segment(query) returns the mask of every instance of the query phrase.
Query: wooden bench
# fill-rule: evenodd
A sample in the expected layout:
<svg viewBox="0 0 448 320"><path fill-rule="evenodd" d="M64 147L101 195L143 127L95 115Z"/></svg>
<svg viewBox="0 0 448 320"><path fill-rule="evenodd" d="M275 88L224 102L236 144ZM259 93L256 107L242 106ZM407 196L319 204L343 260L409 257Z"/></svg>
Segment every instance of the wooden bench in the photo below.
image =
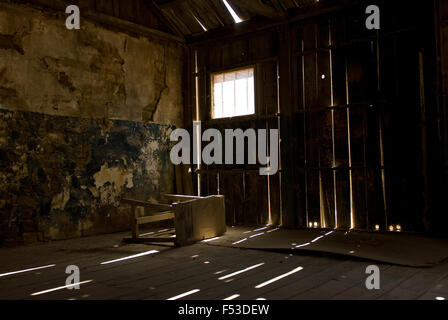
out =
<svg viewBox="0 0 448 320"><path fill-rule="evenodd" d="M127 238L123 240L129 243L144 243L173 242L178 246L182 246L194 243L203 240L223 235L226 231L225 216L225 202L223 196L198 197L193 196L171 195L163 195L172 205L155 203L145 201L128 199L123 199L121 203L130 205L130 210L132 234L132 238ZM139 234L139 228L141 225L164 221L174 220L175 230L175 235L168 237L163 237L141 238ZM137 208L144 208L145 212L151 214L140 218Z"/></svg>
<svg viewBox="0 0 448 320"><path fill-rule="evenodd" d="M122 199L122 203L130 205L131 210L130 215L131 219L132 239L128 241L130 239L125 239L126 241L139 242L139 226L141 225L170 220L173 220L175 216L172 205L160 204L153 203L145 201L129 199ZM137 209L138 207L152 211L153 215L142 217L140 217Z"/></svg>

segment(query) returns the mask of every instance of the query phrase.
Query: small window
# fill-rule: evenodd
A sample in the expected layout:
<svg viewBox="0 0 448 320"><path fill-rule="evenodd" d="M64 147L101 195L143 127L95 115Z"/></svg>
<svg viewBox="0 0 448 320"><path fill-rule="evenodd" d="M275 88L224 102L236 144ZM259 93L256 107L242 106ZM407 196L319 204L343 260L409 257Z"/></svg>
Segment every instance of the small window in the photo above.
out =
<svg viewBox="0 0 448 320"><path fill-rule="evenodd" d="M254 76L254 68L248 68L231 72L221 73L212 75L213 104L212 111L212 118L217 119L251 115L255 114Z"/></svg>

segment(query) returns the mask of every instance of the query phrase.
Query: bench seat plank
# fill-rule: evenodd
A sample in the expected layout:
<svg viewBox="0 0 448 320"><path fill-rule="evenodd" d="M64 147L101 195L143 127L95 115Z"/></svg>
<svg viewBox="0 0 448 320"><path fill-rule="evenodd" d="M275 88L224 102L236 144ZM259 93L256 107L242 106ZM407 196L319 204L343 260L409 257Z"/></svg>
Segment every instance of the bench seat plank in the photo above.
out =
<svg viewBox="0 0 448 320"><path fill-rule="evenodd" d="M135 206L153 209L155 210L159 210L168 211L172 209L173 208L172 205L162 204L157 204L145 201L137 200L126 199L122 199L122 202L128 204Z"/></svg>
<svg viewBox="0 0 448 320"><path fill-rule="evenodd" d="M167 220L171 220L175 218L175 216L174 212L164 212L166 213L158 214L153 216L149 216L137 218L137 221L138 225L147 224L155 222L158 222Z"/></svg>

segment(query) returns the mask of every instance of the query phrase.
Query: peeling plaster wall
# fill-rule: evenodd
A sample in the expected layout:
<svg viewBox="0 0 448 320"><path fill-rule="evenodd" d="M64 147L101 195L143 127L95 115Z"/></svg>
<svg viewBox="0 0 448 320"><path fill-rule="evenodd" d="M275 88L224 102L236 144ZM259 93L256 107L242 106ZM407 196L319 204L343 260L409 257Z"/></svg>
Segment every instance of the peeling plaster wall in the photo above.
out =
<svg viewBox="0 0 448 320"><path fill-rule="evenodd" d="M106 118L110 119L139 121L178 125L182 124L182 49L173 43L163 43L145 38L138 38L98 27L86 20L82 20L81 30L67 30L65 26L66 14L46 13L23 6L0 3L0 107L5 109L38 112L47 114L91 118Z"/></svg>
<svg viewBox="0 0 448 320"><path fill-rule="evenodd" d="M120 207L120 198L125 197L145 199L157 199L161 193L172 192L174 170L169 158L171 126L112 120L88 119L54 116L28 112L0 110L0 215L0 223L3 236L38 231L42 239L61 239L127 229L129 224L129 214L126 208Z"/></svg>
<svg viewBox="0 0 448 320"><path fill-rule="evenodd" d="M174 192L174 170L169 159L169 135L173 128L182 124L182 49L175 44L131 36L97 26L85 20L81 21L81 30L70 31L65 28L65 14L48 13L26 6L0 3L0 246L2 240L38 231L41 239L60 239L128 229L129 218L125 208L119 206L121 198L125 196L143 199L157 199L161 193Z"/></svg>

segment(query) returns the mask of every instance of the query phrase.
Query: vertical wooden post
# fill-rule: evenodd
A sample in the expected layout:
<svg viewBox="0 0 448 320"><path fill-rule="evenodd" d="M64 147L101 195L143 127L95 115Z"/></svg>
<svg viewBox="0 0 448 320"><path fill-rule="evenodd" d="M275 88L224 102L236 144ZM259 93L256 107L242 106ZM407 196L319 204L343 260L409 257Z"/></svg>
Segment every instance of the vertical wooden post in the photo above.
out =
<svg viewBox="0 0 448 320"><path fill-rule="evenodd" d="M420 79L419 83L420 87L420 101L421 123L422 154L422 169L423 185L424 211L423 216L424 214L423 221L430 221L429 212L429 189L428 164L427 136L427 125L426 108L425 85L424 58L423 53L421 50L419 53L419 75Z"/></svg>
<svg viewBox="0 0 448 320"><path fill-rule="evenodd" d="M133 205L131 207L131 211L132 229L132 236L133 240L137 240L139 235L139 229L137 217L137 212L136 207L137 206Z"/></svg>
<svg viewBox="0 0 448 320"><path fill-rule="evenodd" d="M304 225L303 214L299 209L298 202L304 199L297 199L297 193L291 186L297 184L296 176L297 172L295 154L291 153L294 139L294 116L293 118L294 109L292 93L292 76L297 72L290 72L296 67L292 60L293 45L291 41L295 41L291 29L289 25L285 25L278 28L278 34L280 46L278 54L279 58L278 71L278 104L278 112L280 116L280 142L281 140L280 152L282 175L280 190L281 190L281 209L282 214L281 221L282 225L286 227L293 228ZM295 83L298 79L294 79Z"/></svg>

